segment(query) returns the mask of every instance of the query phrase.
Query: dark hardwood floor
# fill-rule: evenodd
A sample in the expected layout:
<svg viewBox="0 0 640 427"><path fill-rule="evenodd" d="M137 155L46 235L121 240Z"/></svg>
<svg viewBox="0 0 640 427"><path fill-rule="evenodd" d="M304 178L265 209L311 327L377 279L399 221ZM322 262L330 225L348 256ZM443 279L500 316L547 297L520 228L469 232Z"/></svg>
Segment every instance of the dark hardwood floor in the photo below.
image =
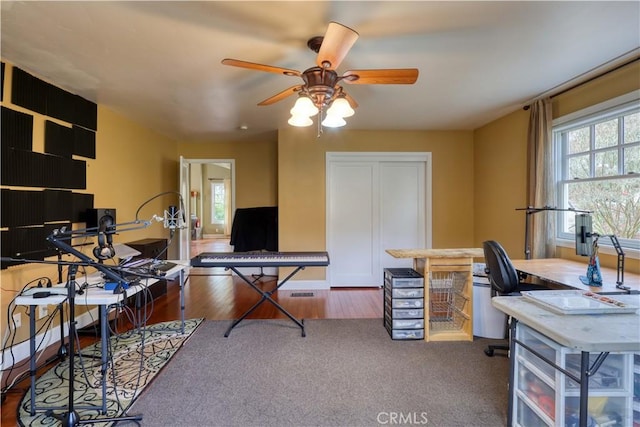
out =
<svg viewBox="0 0 640 427"><path fill-rule="evenodd" d="M240 279L221 268L193 268L185 286L185 318L204 318L210 320L231 320L239 317L260 299L260 295ZM278 302L295 317L304 319L353 318L382 318L383 306L383 290L378 288L341 288L328 290L312 290L313 296L295 296L303 291L293 291L279 290L271 297ZM152 309L148 323L179 319L180 313L180 303L179 286L178 282L169 282L166 295L161 296L147 305L147 309ZM2 403L1 426L18 426L16 415L18 405L23 393L29 388L28 380L24 380L13 387ZM192 255L205 251L218 252L231 252L232 248L225 239L203 239L192 242ZM262 319L287 318L267 300L247 318ZM275 285L275 277L264 276L257 284L267 290L272 289ZM83 347L95 342L95 337L82 335L79 343ZM127 330L127 325L120 321L119 330ZM41 367L42 370L49 369L52 365ZM55 355L55 350L50 351Z"/></svg>

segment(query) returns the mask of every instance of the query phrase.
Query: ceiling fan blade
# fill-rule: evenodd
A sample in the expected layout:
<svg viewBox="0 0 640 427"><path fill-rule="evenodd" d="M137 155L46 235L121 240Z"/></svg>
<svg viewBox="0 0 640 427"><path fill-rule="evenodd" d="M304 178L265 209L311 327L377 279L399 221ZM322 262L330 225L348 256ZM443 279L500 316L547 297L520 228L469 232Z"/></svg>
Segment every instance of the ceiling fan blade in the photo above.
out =
<svg viewBox="0 0 640 427"><path fill-rule="evenodd" d="M351 97L348 93L344 92L345 96L345 97L353 109L354 109L358 108L358 104L353 97Z"/></svg>
<svg viewBox="0 0 640 427"><path fill-rule="evenodd" d="M406 69L385 69L363 70L350 70L345 72L343 76L343 81L349 84L412 84L416 82L419 73L418 69L412 68L408 68Z"/></svg>
<svg viewBox="0 0 640 427"><path fill-rule="evenodd" d="M232 66L262 71L286 75L291 76L302 76L300 71L267 65L255 63L239 60L227 58L222 60L222 64Z"/></svg>
<svg viewBox="0 0 640 427"><path fill-rule="evenodd" d="M277 94L258 103L258 106L263 106L270 105L279 101L295 93L300 91L302 89L302 85L296 85L298 86L293 86Z"/></svg>
<svg viewBox="0 0 640 427"><path fill-rule="evenodd" d="M341 24L334 22L330 22L317 55L316 64L320 67L332 69L336 69L342 61L359 36L357 32Z"/></svg>

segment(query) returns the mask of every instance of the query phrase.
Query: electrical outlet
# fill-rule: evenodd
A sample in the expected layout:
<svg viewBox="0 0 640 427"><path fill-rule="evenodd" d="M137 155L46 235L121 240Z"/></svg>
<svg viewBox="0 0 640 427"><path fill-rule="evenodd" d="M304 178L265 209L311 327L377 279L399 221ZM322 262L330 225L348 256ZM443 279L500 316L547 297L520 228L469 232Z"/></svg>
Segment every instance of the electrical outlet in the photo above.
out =
<svg viewBox="0 0 640 427"><path fill-rule="evenodd" d="M48 306L44 305L40 305L39 307L38 305L38 319L40 319L47 316L48 314Z"/></svg>
<svg viewBox="0 0 640 427"><path fill-rule="evenodd" d="M21 326L21 313L14 313L13 316L13 321L16 328L22 327Z"/></svg>

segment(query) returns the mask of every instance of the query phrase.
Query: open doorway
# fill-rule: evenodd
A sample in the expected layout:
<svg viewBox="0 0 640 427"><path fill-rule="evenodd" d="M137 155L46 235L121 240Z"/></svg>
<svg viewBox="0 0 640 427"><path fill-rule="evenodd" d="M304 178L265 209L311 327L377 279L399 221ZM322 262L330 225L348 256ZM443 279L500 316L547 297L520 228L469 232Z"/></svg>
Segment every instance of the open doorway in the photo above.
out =
<svg viewBox="0 0 640 427"><path fill-rule="evenodd" d="M228 244L235 207L235 159L187 159L181 158L180 192L184 200L188 226L185 230L181 230L180 245L181 259L190 259L198 253L209 250L205 244L208 241L219 246L221 242ZM194 254L194 246L198 250Z"/></svg>

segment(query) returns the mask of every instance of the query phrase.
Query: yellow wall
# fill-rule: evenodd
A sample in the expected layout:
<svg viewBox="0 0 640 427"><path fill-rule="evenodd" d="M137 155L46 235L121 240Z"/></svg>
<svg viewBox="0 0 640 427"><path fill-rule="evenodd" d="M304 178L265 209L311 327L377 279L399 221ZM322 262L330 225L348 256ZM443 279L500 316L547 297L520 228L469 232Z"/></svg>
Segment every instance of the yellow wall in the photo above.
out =
<svg viewBox="0 0 640 427"><path fill-rule="evenodd" d="M526 136L529 114L521 109L474 131L474 214L475 220L474 237L475 247L481 247L484 240L498 240L512 258L524 258L524 231L525 213L515 209L526 207Z"/></svg>
<svg viewBox="0 0 640 427"><path fill-rule="evenodd" d="M141 126L98 104L97 116L96 159L80 158L87 162L87 189L78 192L94 194L94 206L100 208L116 208L116 223L134 221L137 207L153 196L166 191L178 191L178 169L176 157L176 142ZM2 313L6 313L7 307L17 292L28 282L41 276L46 276L57 282L58 275L56 267L31 264L13 267L0 271L0 279L2 286ZM52 119L11 104L11 64L7 64L5 72L4 100L1 105L34 115L33 151L43 152L45 120ZM168 232L158 222L145 229L118 233L113 242L120 243L146 238L168 238ZM176 203L177 195L167 195L150 202L141 212L140 219L148 219L154 214L161 215L166 206ZM16 343L28 339L28 318L23 315L23 326L18 332ZM2 334L6 328L7 316L3 314L0 318ZM85 253L91 254L94 245L81 247ZM177 255L177 238L169 249ZM69 125L56 119L59 124ZM17 309L24 314L24 308Z"/></svg>
<svg viewBox="0 0 640 427"><path fill-rule="evenodd" d="M529 115L528 111L519 110L492 122L474 131L475 201L474 215L475 219L474 240L476 246L480 246L484 240L493 239L501 242L505 249L512 258L524 258L524 235L525 213L514 209L526 206L526 156L527 132ZM553 98L552 102L554 119L633 91L640 89L640 61L631 64ZM625 271L640 273L640 260L627 257ZM600 252L600 259L603 266L615 268L617 257ZM574 248L559 248L558 256L585 261L585 257L576 257Z"/></svg>
<svg viewBox="0 0 640 427"><path fill-rule="evenodd" d="M277 155L277 141L272 137L265 137L265 140L255 140L226 142L210 141L183 141L178 144L178 154L187 159L235 159L236 171L236 208L271 206L277 206L277 184L278 178Z"/></svg>
<svg viewBox="0 0 640 427"><path fill-rule="evenodd" d="M314 129L289 128L280 131L278 146L278 167L279 247L282 251L326 250L326 224L325 211L326 193L325 152L431 152L433 161L432 180L433 229L432 246L436 248L468 247L473 244L473 140L471 131L357 131L343 128L338 132L326 132L318 139ZM325 269L309 269L296 276L303 279L325 279Z"/></svg>

